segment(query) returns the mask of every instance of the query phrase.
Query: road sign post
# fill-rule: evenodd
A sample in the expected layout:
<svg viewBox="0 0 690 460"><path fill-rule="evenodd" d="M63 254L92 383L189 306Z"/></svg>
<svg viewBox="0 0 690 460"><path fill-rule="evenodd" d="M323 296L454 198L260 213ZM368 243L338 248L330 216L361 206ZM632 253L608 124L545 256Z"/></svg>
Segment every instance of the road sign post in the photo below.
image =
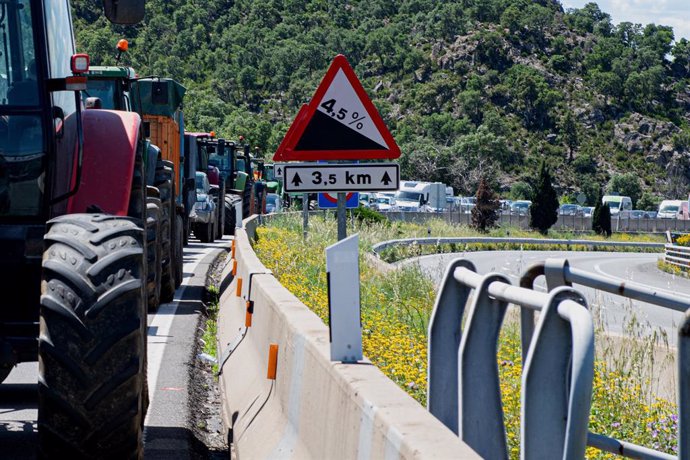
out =
<svg viewBox="0 0 690 460"><path fill-rule="evenodd" d="M339 192L337 199L337 216L338 238L339 241L344 240L347 236L346 204L346 194L343 192Z"/></svg>
<svg viewBox="0 0 690 460"><path fill-rule="evenodd" d="M306 240L308 236L308 226L309 212L308 199L308 195L309 194L305 193L302 195L303 207L303 239Z"/></svg>

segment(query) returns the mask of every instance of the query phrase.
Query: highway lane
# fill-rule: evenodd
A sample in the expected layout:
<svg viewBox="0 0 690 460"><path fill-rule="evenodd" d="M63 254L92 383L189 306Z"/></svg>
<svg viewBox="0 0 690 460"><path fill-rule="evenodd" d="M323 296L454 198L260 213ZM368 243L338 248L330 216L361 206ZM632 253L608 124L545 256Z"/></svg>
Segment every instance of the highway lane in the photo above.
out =
<svg viewBox="0 0 690 460"><path fill-rule="evenodd" d="M607 277L618 282L634 282L643 284L658 291L686 297L690 305L690 280L660 271L656 265L660 254L609 252L526 251L484 251L424 256L401 262L401 264L419 263L420 267L437 283L441 281L445 268L452 259L464 257L472 261L480 274L495 272L507 275L513 284L517 285L521 274L531 265L550 257L567 258L571 266ZM670 343L675 345L678 328L683 319L683 313L641 302L633 301L614 295L597 291L578 285L573 286L584 293L599 322L609 334L625 334L631 326L631 321L633 317L643 325L648 324L652 326L648 330L667 334ZM537 281L537 289L544 290L543 276Z"/></svg>
<svg viewBox="0 0 690 460"><path fill-rule="evenodd" d="M225 236L223 240L204 244L192 239L184 254L184 281L176 292L174 301L160 306L156 312L148 315L148 376L150 403L145 425L145 459L191 458L188 445L191 438L187 425L188 363L192 356L194 336L198 323L201 298L209 265L216 256L230 246L231 237ZM11 460L27 460L36 458L37 426L37 387L38 363L20 363L0 387L0 458Z"/></svg>

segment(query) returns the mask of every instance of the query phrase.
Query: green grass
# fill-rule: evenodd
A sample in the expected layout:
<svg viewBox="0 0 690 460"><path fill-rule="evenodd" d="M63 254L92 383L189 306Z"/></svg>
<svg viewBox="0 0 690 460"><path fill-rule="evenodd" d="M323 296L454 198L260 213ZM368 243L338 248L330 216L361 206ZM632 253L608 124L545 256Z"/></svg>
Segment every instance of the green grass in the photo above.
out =
<svg viewBox="0 0 690 460"><path fill-rule="evenodd" d="M218 360L216 344L217 332L217 317L219 309L219 288L214 284L210 284L206 288L208 302L207 303L207 316L205 323L204 331L202 335L202 339L203 343L202 352L214 357ZM218 373L218 363L213 363L212 368L214 375Z"/></svg>

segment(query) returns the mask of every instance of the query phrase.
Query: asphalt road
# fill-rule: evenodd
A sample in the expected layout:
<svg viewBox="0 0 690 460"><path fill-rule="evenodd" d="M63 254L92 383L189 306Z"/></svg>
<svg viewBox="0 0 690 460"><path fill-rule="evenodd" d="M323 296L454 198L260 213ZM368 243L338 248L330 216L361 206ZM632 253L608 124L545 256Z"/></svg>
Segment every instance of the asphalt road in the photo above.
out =
<svg viewBox="0 0 690 460"><path fill-rule="evenodd" d="M191 437L188 427L188 365L193 353L193 343L198 322L202 295L209 265L218 254L229 247L231 238L227 236L221 241L204 244L192 240L184 252L184 282L177 291L173 302L160 306L156 313L148 315L148 377L150 404L145 423L145 459L179 459L192 458L189 448ZM0 387L0 458L10 460L28 460L36 458L37 428L37 387L38 363L23 363L16 367Z"/></svg>
<svg viewBox="0 0 690 460"><path fill-rule="evenodd" d="M571 266L612 279L618 282L634 282L646 285L660 292L665 292L685 298L690 306L690 280L660 271L656 266L659 254L611 252L523 251L485 251L425 256L402 262L406 264L419 263L423 271L429 275L436 283L440 283L446 266L455 258L464 257L472 261L480 274L497 272L508 276L513 285L517 285L521 275L530 265L548 258L567 258ZM635 334L641 329L651 333L655 332L667 334L670 344L675 345L679 326L684 318L683 313L645 303L629 300L619 296L592 290L579 285L573 285L584 293L592 310L597 316L596 320L611 334L630 335L633 326ZM543 276L537 281L537 289L544 290Z"/></svg>

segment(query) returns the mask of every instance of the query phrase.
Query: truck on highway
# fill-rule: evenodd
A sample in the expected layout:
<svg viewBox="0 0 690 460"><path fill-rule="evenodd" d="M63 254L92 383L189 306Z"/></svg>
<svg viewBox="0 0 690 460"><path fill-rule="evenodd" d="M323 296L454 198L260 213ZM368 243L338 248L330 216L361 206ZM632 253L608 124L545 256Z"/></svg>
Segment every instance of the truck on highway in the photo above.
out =
<svg viewBox="0 0 690 460"><path fill-rule="evenodd" d="M440 182L402 181L399 189L395 196L395 201L399 210L404 211L429 212L440 212L445 211L448 205L446 198L446 185Z"/></svg>
<svg viewBox="0 0 690 460"><path fill-rule="evenodd" d="M613 195L606 195L602 197L602 204L608 204L610 211L611 216L626 215L621 213L632 210L633 206L631 198L627 196Z"/></svg>
<svg viewBox="0 0 690 460"><path fill-rule="evenodd" d="M686 220L690 219L690 214L687 200L663 200L660 204L658 209L657 218L664 219L671 219Z"/></svg>

